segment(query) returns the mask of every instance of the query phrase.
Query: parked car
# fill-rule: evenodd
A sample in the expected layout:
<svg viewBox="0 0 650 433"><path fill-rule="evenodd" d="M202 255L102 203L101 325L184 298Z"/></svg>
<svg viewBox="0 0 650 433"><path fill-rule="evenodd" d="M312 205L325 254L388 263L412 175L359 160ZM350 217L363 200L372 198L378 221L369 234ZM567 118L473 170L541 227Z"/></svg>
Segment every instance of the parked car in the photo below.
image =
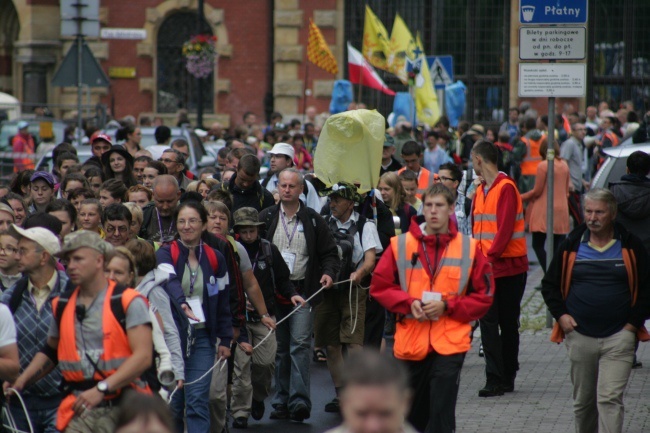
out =
<svg viewBox="0 0 650 433"><path fill-rule="evenodd" d="M604 149L603 152L607 157L593 178L591 184L591 188L607 188L609 183L619 181L622 176L626 174L627 163L627 159L630 154L636 151L640 150L650 154L650 142L633 144L631 137L622 142L619 146Z"/></svg>
<svg viewBox="0 0 650 433"><path fill-rule="evenodd" d="M42 155L40 159L37 160L36 166L36 170L52 172L54 164L52 150L48 150L47 152ZM92 154L90 146L85 146L77 148L77 155L79 159L80 164L82 164L92 157Z"/></svg>
<svg viewBox="0 0 650 433"><path fill-rule="evenodd" d="M202 168L210 166L214 166L216 162L216 158L208 154L199 138L193 130L186 127L172 127L171 130L172 137L170 143L177 139L183 139L189 143L190 157L186 164L191 171L196 173ZM139 127L142 135L141 143L140 144L143 149L147 149L151 151L154 159L159 159L164 148L160 146L156 146L156 142L154 134L156 127ZM117 129L108 129L103 131L110 136L114 141Z"/></svg>
<svg viewBox="0 0 650 433"><path fill-rule="evenodd" d="M28 118L28 119L8 120L0 123L0 150L5 151L10 151L11 147L11 140L18 132L17 125L19 121L24 120L29 123L28 131L34 137L34 141L37 147L42 142L47 142L57 144L64 141L64 133L68 125L65 121L51 118Z"/></svg>

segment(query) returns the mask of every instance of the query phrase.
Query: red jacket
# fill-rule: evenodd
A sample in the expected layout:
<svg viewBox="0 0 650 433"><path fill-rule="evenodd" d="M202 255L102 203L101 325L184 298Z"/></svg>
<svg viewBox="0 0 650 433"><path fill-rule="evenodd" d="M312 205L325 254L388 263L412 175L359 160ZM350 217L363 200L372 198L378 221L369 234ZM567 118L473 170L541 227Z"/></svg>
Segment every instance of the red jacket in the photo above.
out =
<svg viewBox="0 0 650 433"><path fill-rule="evenodd" d="M494 282L491 266L477 246L477 250L470 278L470 283L466 295L449 299L446 313L451 318L458 321L467 323L480 318L487 312L492 303L494 292ZM411 313L411 304L415 299L400 287L396 262L391 248L387 248L382 255L374 271L371 283L370 294L384 307L391 312L406 315ZM425 219L420 216L412 219L409 231L418 239L426 243L428 256L432 267L436 269L450 239L458 235L456 224L449 224L449 234L433 235L424 235L419 226ZM424 255L424 248L420 242L418 259L427 273L432 277Z"/></svg>

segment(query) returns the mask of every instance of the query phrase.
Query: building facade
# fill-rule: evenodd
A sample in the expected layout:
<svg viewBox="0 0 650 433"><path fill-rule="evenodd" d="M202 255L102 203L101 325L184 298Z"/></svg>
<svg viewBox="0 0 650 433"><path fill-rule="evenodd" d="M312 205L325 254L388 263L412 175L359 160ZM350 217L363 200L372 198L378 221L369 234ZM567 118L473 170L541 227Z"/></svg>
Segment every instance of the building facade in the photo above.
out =
<svg viewBox="0 0 650 433"><path fill-rule="evenodd" d="M146 36L143 40L88 39L88 44L104 70L112 75L110 88L91 88L87 101L104 103L115 117L145 115L172 118L180 107L196 112L197 82L185 70L181 53L182 44L198 32L216 35L219 58L213 75L205 80L203 87L205 123L218 120L227 125L240 123L244 112L251 111L263 119L275 110L290 115L302 114L306 106L315 105L319 112L327 111L334 80L346 78L346 40L361 48L365 2L337 0L204 0L204 21L198 21L198 0L100 0L100 24L102 28L133 28L146 30ZM369 4L390 32L395 14L400 13L413 33L420 32L427 54L453 55L455 79L463 81L467 87L466 118L471 121L498 121L510 106L521 103L517 95L519 54L519 0L368 0ZM59 0L0 0L0 91L14 95L27 106L47 103L56 115L65 116L76 108L77 88L53 87L52 78L72 43L72 38L61 38ZM650 2L630 0L588 0L587 98L558 101L559 107L568 102L581 109L604 100L614 105L631 99L639 111L647 112L650 47L650 39L644 36L644 25L650 18ZM320 27L339 63L339 74L335 76L305 62L309 18ZM361 89L361 100L385 114L391 111L392 98L368 89ZM379 71L389 86L399 92L407 89L390 74ZM530 100L539 113L547 112L546 99ZM134 71L131 75L118 73L125 70Z"/></svg>

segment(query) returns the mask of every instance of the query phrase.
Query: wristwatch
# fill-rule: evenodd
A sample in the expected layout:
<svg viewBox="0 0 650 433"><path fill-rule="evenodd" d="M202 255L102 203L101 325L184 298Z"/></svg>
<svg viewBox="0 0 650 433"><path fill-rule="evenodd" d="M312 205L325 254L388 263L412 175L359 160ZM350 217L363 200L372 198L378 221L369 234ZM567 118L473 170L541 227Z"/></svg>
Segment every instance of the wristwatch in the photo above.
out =
<svg viewBox="0 0 650 433"><path fill-rule="evenodd" d="M270 315L267 313L266 313L262 315L261 314L261 318L270 318Z"/></svg>
<svg viewBox="0 0 650 433"><path fill-rule="evenodd" d="M109 391L109 387L107 382L105 381L99 381L96 386L98 390L104 394L107 394Z"/></svg>

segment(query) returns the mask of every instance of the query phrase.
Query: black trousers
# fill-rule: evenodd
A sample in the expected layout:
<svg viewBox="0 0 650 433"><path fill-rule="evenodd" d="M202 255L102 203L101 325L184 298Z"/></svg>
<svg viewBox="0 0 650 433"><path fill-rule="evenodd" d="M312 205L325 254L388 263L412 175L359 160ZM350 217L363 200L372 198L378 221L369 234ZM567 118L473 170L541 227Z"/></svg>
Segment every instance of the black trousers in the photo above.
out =
<svg viewBox="0 0 650 433"><path fill-rule="evenodd" d="M539 262L544 272L546 272L547 258L545 247L546 239L546 233L542 232L532 232L532 245ZM566 237L566 235L557 235L553 234L553 243L554 255L557 253L559 245Z"/></svg>
<svg viewBox="0 0 650 433"><path fill-rule="evenodd" d="M527 272L511 276L495 278L495 291L493 303L484 317L480 319L481 338L486 362L486 379L488 385L499 385L514 382L519 366L518 358L519 344L519 327L520 305L526 285Z"/></svg>
<svg viewBox="0 0 650 433"><path fill-rule="evenodd" d="M364 347L369 348L380 349L384 331L384 326L386 318L386 310L375 300L370 296L368 296L366 302L365 328L364 333Z"/></svg>
<svg viewBox="0 0 650 433"><path fill-rule="evenodd" d="M454 433L456 428L455 412L460 380L460 374L466 353L445 356L432 351L423 361L405 361L409 371L411 386L414 392L412 405L408 420L417 431L429 433Z"/></svg>

